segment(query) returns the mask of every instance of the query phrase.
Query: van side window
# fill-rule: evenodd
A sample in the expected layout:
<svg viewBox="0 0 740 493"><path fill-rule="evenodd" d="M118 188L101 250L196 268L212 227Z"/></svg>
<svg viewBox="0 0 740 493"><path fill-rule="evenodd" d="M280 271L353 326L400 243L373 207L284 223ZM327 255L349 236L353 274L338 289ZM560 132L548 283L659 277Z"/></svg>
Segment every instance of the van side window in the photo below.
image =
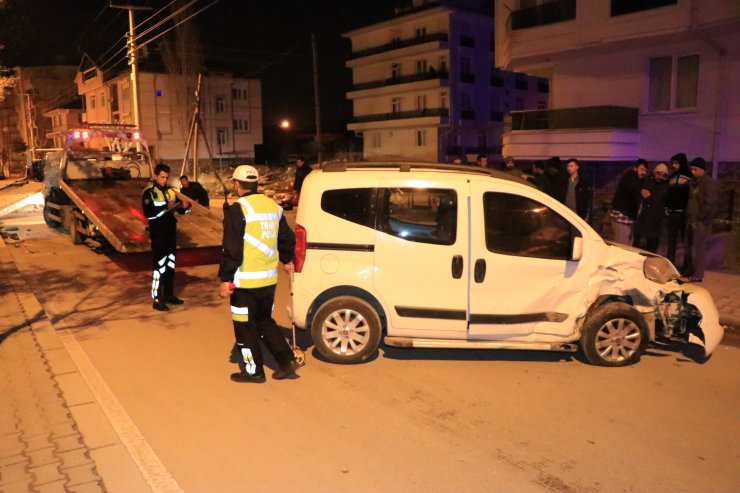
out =
<svg viewBox="0 0 740 493"><path fill-rule="evenodd" d="M580 236L580 232L565 219L548 207L530 198L511 194L488 192L483 195L486 246L490 252L519 256L566 260L570 258L572 236Z"/></svg>
<svg viewBox="0 0 740 493"><path fill-rule="evenodd" d="M409 241L445 245L452 245L456 242L457 219L457 193L453 190L439 189L393 188L385 188L380 190L380 200L378 226L378 230Z"/></svg>
<svg viewBox="0 0 740 493"><path fill-rule="evenodd" d="M375 227L375 208L377 193L377 189L373 188L356 188L350 189L327 190L323 192L321 200L321 209L330 214L354 223L373 228Z"/></svg>

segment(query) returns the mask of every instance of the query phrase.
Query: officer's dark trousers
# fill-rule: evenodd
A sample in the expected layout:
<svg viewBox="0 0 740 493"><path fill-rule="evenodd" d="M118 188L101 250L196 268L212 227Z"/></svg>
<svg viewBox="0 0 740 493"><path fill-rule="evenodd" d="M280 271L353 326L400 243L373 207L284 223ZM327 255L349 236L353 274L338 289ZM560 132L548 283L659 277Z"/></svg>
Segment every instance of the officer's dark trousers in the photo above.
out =
<svg viewBox="0 0 740 493"><path fill-rule="evenodd" d="M239 352L239 366L241 371L253 375L261 375L265 373L263 367L264 361L260 341L262 341L275 358L280 368L285 368L293 358L293 353L285 338L281 333L272 317L272 312L276 285L250 289L234 289L230 299L233 324L236 341Z"/></svg>
<svg viewBox="0 0 740 493"><path fill-rule="evenodd" d="M166 298L173 295L173 289L175 269L176 237L176 231L166 232L151 231L151 236L153 263L152 266L152 287L151 294L153 299L159 301L165 301Z"/></svg>

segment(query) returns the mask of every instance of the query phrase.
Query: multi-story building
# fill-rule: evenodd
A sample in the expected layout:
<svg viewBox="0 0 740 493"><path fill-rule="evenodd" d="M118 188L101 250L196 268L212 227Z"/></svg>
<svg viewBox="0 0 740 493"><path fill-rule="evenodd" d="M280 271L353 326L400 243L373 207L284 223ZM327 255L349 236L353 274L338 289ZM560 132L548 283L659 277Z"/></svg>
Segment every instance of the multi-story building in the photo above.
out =
<svg viewBox="0 0 740 493"><path fill-rule="evenodd" d="M362 135L366 160L401 157L430 161L450 162L455 158L472 159L478 152L500 160L503 114L515 109L546 108L548 104L548 88L546 82L534 77L501 71L493 67L492 38L493 21L490 14L490 3L477 1L413 0L410 8L397 10L394 18L346 33L352 44L352 53L346 64L352 71L353 86L347 96L353 103L353 119L347 128Z"/></svg>
<svg viewBox="0 0 740 493"><path fill-rule="evenodd" d="M57 107L44 113L43 116L47 117L51 122L51 131L47 132L45 137L50 146L54 148L63 148L69 129L79 127L82 122L81 100L78 98L75 99L61 104Z"/></svg>
<svg viewBox="0 0 740 493"><path fill-rule="evenodd" d="M495 0L496 63L499 67L545 77L550 80L552 109L547 111L513 113L511 129L504 134L504 152L533 159L559 155L604 162L627 162L641 156L651 161L665 160L678 152L685 152L690 158L700 156L722 167L722 163L740 163L740 92L736 89L740 74L740 2L730 0Z"/></svg>
<svg viewBox="0 0 740 493"><path fill-rule="evenodd" d="M43 114L76 95L74 82L75 66L54 66L13 67L14 86L6 94L0 108L0 153L4 175L24 175L27 158L24 152L27 149L44 148L53 144L46 137L51 130L51 123Z"/></svg>
<svg viewBox="0 0 740 493"><path fill-rule="evenodd" d="M223 162L254 159L254 146L262 143L262 118L261 85L259 80L236 77L229 73L209 73L203 76L200 92L200 118L206 138L198 147L198 159L212 158ZM146 138L155 161L175 163L184 159L195 103L196 80L168 73L163 67L145 63L140 64L138 77L140 128ZM83 103L82 121L89 124L106 123L134 124L131 77L128 69L110 74L101 70L86 56L76 78L78 91Z"/></svg>

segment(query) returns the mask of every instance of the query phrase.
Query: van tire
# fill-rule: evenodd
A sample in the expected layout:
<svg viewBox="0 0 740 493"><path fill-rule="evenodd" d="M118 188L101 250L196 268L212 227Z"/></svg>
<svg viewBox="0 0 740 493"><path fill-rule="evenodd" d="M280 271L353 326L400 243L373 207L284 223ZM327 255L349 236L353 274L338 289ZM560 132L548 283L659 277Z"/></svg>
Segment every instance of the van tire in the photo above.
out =
<svg viewBox="0 0 740 493"><path fill-rule="evenodd" d="M367 302L359 298L351 296L341 296L331 299L322 304L313 318L311 329L312 338L316 348L322 356L331 362L342 364L352 364L364 362L377 351L381 336L381 322L376 310Z"/></svg>
<svg viewBox="0 0 740 493"><path fill-rule="evenodd" d="M580 343L582 351L589 363L599 366L616 367L627 366L638 362L645 350L649 341L647 324L643 316L631 306L625 303L616 302L602 305L596 308L585 321Z"/></svg>

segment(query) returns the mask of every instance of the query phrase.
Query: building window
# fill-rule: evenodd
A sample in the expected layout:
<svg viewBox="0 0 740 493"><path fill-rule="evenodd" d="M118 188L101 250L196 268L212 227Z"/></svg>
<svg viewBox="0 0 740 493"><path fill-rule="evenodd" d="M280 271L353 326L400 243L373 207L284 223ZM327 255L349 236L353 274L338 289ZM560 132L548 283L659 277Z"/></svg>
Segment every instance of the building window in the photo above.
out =
<svg viewBox="0 0 740 493"><path fill-rule="evenodd" d="M420 60L416 60L416 73L418 74L422 74L426 73L427 69L427 61L424 59Z"/></svg>
<svg viewBox="0 0 740 493"><path fill-rule="evenodd" d="M217 140L216 138L217 145L226 145L228 142L228 130L224 128L218 128L216 132L216 134Z"/></svg>
<svg viewBox="0 0 740 493"><path fill-rule="evenodd" d="M391 112L393 113L397 113L401 111L401 99L400 97L396 97L391 99Z"/></svg>
<svg viewBox="0 0 740 493"><path fill-rule="evenodd" d="M470 74L472 65L471 64L471 59L468 57L461 57L460 62L460 70L462 74Z"/></svg>
<svg viewBox="0 0 740 493"><path fill-rule="evenodd" d="M232 99L237 100L247 100L248 98L248 90L245 88L234 87L233 89L232 87Z"/></svg>
<svg viewBox="0 0 740 493"><path fill-rule="evenodd" d="M236 131L248 131L250 130L249 121L250 120L244 119L234 119L233 122L233 130Z"/></svg>
<svg viewBox="0 0 740 493"><path fill-rule="evenodd" d="M448 60L446 55L440 55L439 60L439 68L440 72L447 72L447 66Z"/></svg>
<svg viewBox="0 0 740 493"><path fill-rule="evenodd" d="M128 101L130 98L130 89L129 85L126 84L121 86L121 99L124 101Z"/></svg>
<svg viewBox="0 0 740 493"><path fill-rule="evenodd" d="M696 108L698 96L699 55L690 55L674 57L662 57L650 59L649 76L649 97L648 108L650 112L667 111L677 109Z"/></svg>
<svg viewBox="0 0 740 493"><path fill-rule="evenodd" d="M391 66L391 77L392 79L396 79L400 77L401 75L401 65L397 63L392 63Z"/></svg>
<svg viewBox="0 0 740 493"><path fill-rule="evenodd" d="M415 31L416 38L422 38L426 36L426 27L417 27Z"/></svg>
<svg viewBox="0 0 740 493"><path fill-rule="evenodd" d="M416 109L419 110L425 110L427 107L427 99L426 95L417 95L416 100Z"/></svg>
<svg viewBox="0 0 740 493"><path fill-rule="evenodd" d="M381 147L381 134L378 132L371 134L371 144L373 148L377 148Z"/></svg>
<svg viewBox="0 0 740 493"><path fill-rule="evenodd" d="M95 109L96 105L96 100L95 95L91 95L89 105L90 109Z"/></svg>
<svg viewBox="0 0 740 493"><path fill-rule="evenodd" d="M222 96L217 96L215 100L215 112L218 113L224 113L226 110L226 98Z"/></svg>
<svg viewBox="0 0 740 493"><path fill-rule="evenodd" d="M475 38L470 36L464 36L464 35L460 37L460 45L464 47L475 47Z"/></svg>
<svg viewBox="0 0 740 493"><path fill-rule="evenodd" d="M678 0L611 0L611 16L617 16L647 10L677 4Z"/></svg>
<svg viewBox="0 0 740 493"><path fill-rule="evenodd" d="M426 131L424 130L416 130L415 135L416 135L415 144L416 142L416 147L424 147L426 144Z"/></svg>
<svg viewBox="0 0 740 493"><path fill-rule="evenodd" d="M440 93L440 108L447 108L448 106L448 98L447 93L443 91L443 92Z"/></svg>
<svg viewBox="0 0 740 493"><path fill-rule="evenodd" d="M105 96L103 92L101 92L100 95L99 103L102 108L105 104Z"/></svg>

